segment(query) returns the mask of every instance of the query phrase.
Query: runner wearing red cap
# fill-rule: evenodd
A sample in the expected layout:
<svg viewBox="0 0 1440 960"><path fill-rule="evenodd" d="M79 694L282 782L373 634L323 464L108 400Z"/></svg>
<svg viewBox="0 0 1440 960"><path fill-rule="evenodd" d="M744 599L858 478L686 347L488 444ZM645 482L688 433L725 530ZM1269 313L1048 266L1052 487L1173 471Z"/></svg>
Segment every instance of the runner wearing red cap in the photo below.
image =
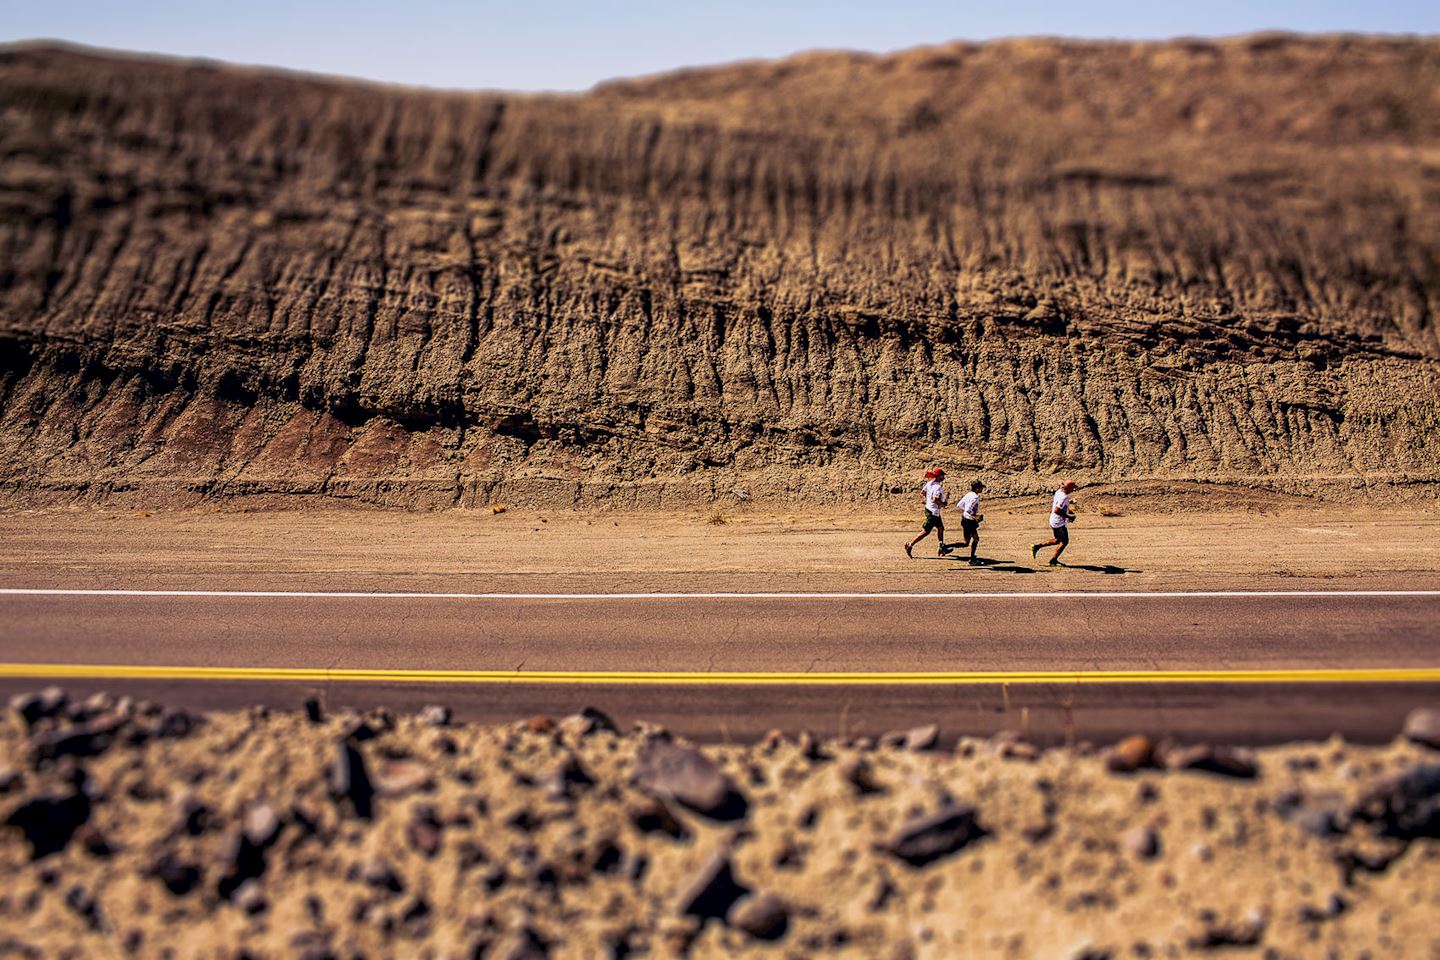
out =
<svg viewBox="0 0 1440 960"><path fill-rule="evenodd" d="M932 529L936 530L940 541L939 550L941 557L947 552L944 540L944 524L940 512L948 503L948 496L943 485L945 474L943 469L938 467L925 473L926 481L922 488L925 499L924 519L922 532L904 547L907 556L913 557L913 547L928 535Z"/></svg>
<svg viewBox="0 0 1440 960"><path fill-rule="evenodd" d="M1052 538L1045 542L1032 545L1032 558L1037 557L1040 549L1053 545L1057 547L1049 562L1049 566L1062 566L1059 559L1069 542L1068 525L1074 518L1070 494L1077 488L1077 484L1070 480L1064 480L1054 494L1049 520Z"/></svg>

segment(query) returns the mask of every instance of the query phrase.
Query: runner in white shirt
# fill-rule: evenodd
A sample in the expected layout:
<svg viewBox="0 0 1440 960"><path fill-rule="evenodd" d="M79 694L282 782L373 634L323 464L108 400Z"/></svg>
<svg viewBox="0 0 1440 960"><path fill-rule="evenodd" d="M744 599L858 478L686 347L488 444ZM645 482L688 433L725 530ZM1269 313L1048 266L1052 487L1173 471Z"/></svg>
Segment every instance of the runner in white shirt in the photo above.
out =
<svg viewBox="0 0 1440 960"><path fill-rule="evenodd" d="M1049 517L1052 538L1045 542L1032 545L1032 558L1038 556L1039 549L1054 545L1058 547L1049 561L1049 566L1062 566L1059 558L1069 543L1068 525L1074 518L1070 494L1077 488L1077 484L1066 479L1055 492Z"/></svg>
<svg viewBox="0 0 1440 960"><path fill-rule="evenodd" d="M976 480L971 485L970 492L963 496L958 505L961 514L962 538L962 546L970 546L970 564L975 565L979 564L976 554L980 540L979 523L985 518L979 513L980 493L986 488L982 481Z"/></svg>
<svg viewBox="0 0 1440 960"><path fill-rule="evenodd" d="M937 531L940 543L939 550L942 557L947 551L944 539L944 524L940 513L948 503L948 495L943 486L945 472L941 467L926 472L926 481L922 488L925 499L924 521L922 532L905 546L906 555L913 557L912 548L928 535L933 528Z"/></svg>

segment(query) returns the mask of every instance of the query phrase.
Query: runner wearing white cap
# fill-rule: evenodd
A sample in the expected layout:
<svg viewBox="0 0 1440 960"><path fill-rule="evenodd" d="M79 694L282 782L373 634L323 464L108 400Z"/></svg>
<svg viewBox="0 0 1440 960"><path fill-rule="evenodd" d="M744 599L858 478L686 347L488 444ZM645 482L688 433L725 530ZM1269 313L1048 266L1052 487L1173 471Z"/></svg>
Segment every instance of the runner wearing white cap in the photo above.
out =
<svg viewBox="0 0 1440 960"><path fill-rule="evenodd" d="M970 492L963 496L958 505L961 515L962 539L961 545L970 547L970 564L978 566L977 551L980 540L979 525L985 517L979 512L980 494L986 488L982 481L976 480L971 485Z"/></svg>
<svg viewBox="0 0 1440 960"><path fill-rule="evenodd" d="M1077 484L1070 480L1064 480L1054 494L1049 519L1049 524L1052 536L1050 540L1032 545L1032 558L1037 557L1040 549L1053 545L1057 547L1049 562L1049 566L1062 566L1059 557L1069 544L1068 525L1074 518L1070 494L1077 488Z"/></svg>

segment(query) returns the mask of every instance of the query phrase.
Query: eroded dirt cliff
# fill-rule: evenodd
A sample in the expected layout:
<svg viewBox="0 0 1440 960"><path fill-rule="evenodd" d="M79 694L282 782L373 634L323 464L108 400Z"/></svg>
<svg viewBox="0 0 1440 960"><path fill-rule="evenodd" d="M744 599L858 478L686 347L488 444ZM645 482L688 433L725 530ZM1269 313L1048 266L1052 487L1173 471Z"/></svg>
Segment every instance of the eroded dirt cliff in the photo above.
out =
<svg viewBox="0 0 1440 960"><path fill-rule="evenodd" d="M846 500L907 490L930 460L983 472L993 489L1038 489L1061 470L1095 481L1176 476L1298 489L1436 489L1440 427L1440 41L1262 36L1221 42L959 44L885 56L822 54L607 84L584 96L485 95L390 89L255 71L22 46L0 53L0 481L24 496L210 497L262 492L319 493L417 507L505 500L653 505L688 498L785 495L808 467L808 489Z"/></svg>

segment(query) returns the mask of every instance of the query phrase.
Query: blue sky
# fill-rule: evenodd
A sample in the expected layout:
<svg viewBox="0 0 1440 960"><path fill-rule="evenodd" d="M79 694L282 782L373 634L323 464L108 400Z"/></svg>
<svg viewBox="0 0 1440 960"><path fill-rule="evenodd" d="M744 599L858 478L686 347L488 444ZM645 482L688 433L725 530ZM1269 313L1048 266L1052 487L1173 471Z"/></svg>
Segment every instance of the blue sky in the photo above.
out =
<svg viewBox="0 0 1440 960"><path fill-rule="evenodd" d="M835 0L803 3L786 0L728 0L722 3L679 0L515 0L509 3L445 0L228 0L0 0L0 41L51 37L104 47L194 56L438 87L524 89L584 89L606 78L822 48L885 51L961 38L976 39L1035 34L1093 37L1214 36L1277 28L1305 32L1440 33L1440 2L1221 0L1192 4L1161 0L1075 0L983 2L968 0Z"/></svg>

